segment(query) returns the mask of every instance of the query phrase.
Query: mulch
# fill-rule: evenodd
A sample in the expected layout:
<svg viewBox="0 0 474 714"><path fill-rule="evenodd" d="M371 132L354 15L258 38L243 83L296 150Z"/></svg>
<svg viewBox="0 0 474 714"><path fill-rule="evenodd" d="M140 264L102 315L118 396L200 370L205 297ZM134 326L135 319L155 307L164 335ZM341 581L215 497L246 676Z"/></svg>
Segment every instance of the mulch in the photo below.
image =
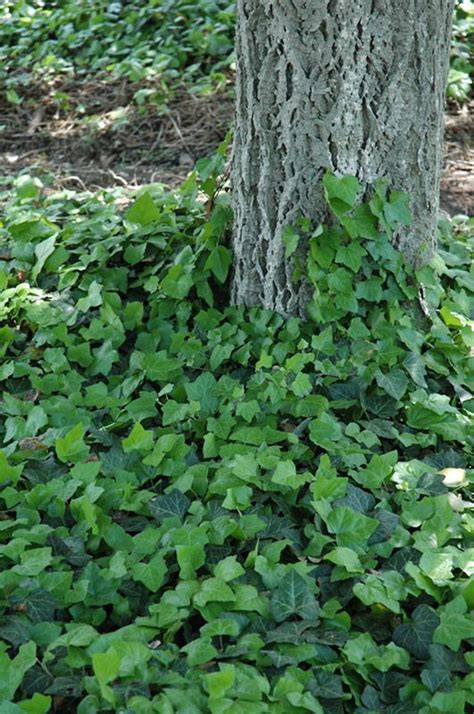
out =
<svg viewBox="0 0 474 714"><path fill-rule="evenodd" d="M10 105L0 91L0 165L3 176L15 175L24 169L51 176L51 187L90 190L116 186L135 187L149 183L162 183L169 186L180 185L197 159L212 154L225 136L233 117L233 98L229 93L198 96L181 89L161 103L145 102L139 106L133 98L140 89L162 92L160 87L98 77L86 80L57 79L51 82L30 86L23 93L23 102L18 106ZM441 208L450 214L474 215L474 128L472 120L474 105L473 101L460 108L450 107L446 115L444 170L441 189Z"/></svg>

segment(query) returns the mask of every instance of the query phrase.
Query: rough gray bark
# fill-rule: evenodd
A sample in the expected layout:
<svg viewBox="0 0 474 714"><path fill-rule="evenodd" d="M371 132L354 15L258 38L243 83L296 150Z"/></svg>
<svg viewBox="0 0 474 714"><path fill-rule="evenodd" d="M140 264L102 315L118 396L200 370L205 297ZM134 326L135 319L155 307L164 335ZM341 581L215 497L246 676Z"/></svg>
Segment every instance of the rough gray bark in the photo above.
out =
<svg viewBox="0 0 474 714"><path fill-rule="evenodd" d="M397 189L408 191L412 197L413 226L397 236L397 244L411 262L416 260L421 250L426 258L435 247L441 157L443 112L454 0L238 0L237 63L237 104L233 162L233 184L235 215L233 301L249 305L257 304L288 314L303 311L305 296L291 284L291 265L285 264L281 230L303 214L318 224L325 216L321 177L327 168L339 174L355 174L364 185L386 175Z"/></svg>

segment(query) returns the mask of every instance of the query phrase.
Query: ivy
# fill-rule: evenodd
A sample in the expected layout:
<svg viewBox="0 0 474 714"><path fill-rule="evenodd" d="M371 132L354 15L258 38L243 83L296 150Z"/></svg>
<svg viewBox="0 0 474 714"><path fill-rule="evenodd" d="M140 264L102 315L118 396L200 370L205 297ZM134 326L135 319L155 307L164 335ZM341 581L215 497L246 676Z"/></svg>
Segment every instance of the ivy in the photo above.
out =
<svg viewBox="0 0 474 714"><path fill-rule="evenodd" d="M39 178L22 177L2 192L0 338L2 394L0 436L0 659L2 698L11 711L49 712L56 704L80 712L328 712L468 712L473 706L474 589L472 582L472 305L472 222L441 223L441 245L432 263L415 274L391 246L391 232L405 216L406 199L379 183L366 204L360 205L355 179L326 178L325 186L332 213L326 225L313 227L301 221L284 234L288 260L295 260L297 244L308 243L306 280L314 288L307 322L255 308L228 307L230 208L222 192L210 216L198 197L203 180L213 194L223 156L200 166L181 189L171 194L152 186L131 195L122 190L80 194L44 192Z"/></svg>

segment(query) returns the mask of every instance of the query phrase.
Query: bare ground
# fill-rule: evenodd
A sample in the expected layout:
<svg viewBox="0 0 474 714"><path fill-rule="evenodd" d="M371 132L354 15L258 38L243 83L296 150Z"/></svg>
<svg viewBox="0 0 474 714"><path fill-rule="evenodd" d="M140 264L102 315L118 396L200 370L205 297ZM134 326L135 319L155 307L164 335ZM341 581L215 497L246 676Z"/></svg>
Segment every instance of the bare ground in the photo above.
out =
<svg viewBox="0 0 474 714"><path fill-rule="evenodd" d="M178 92L165 104L137 104L133 96L143 86L129 82L107 81L98 79L83 81L58 80L48 85L36 85L29 88L19 106L13 106L0 98L0 173L5 177L27 169L39 174L49 174L53 188L95 189L116 186L134 187L153 182L174 186L183 181L196 160L212 153L224 137L232 121L233 99L227 94L199 97L183 90ZM441 207L450 214L474 215L474 149L473 102L461 108L451 108L446 117L446 137L441 199Z"/></svg>
<svg viewBox="0 0 474 714"><path fill-rule="evenodd" d="M444 169L441 188L441 207L451 215L461 213L470 216L474 216L474 125L473 121L474 111L474 100L460 108L452 110L446 114L445 133Z"/></svg>

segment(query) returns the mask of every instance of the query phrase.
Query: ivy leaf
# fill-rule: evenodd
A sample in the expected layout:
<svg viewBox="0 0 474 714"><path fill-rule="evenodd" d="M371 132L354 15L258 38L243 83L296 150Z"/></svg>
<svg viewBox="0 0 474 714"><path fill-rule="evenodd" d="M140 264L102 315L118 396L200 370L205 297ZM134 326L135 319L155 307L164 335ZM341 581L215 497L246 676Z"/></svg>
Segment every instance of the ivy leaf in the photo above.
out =
<svg viewBox="0 0 474 714"><path fill-rule="evenodd" d="M398 224L406 226L411 225L412 219L410 208L410 197L408 194L397 191L390 192L389 202L384 203L384 215L386 220L391 227L396 227Z"/></svg>
<svg viewBox="0 0 474 714"><path fill-rule="evenodd" d="M0 651L0 702L10 702L23 679L26 672L33 667L36 662L36 644L31 641L20 646L18 653L15 658L11 660L5 652Z"/></svg>
<svg viewBox="0 0 474 714"><path fill-rule="evenodd" d="M448 608L457 602L462 603L464 611L467 610L467 606L462 596L458 596L446 606L445 610L441 615L441 621L434 635L434 642L445 645L455 652L459 651L462 640L474 638L474 616L462 612L448 611Z"/></svg>
<svg viewBox="0 0 474 714"><path fill-rule="evenodd" d="M10 642L14 647L18 647L31 639L31 625L26 618L15 616L10 618L10 620L0 627L0 637L4 640Z"/></svg>
<svg viewBox="0 0 474 714"><path fill-rule="evenodd" d="M36 691L32 698L28 701L24 700L20 702L19 701L18 712L27 712L27 714L47 714L51 709L52 701L53 701L51 696L47 696ZM4 714L7 714L6 709ZM13 709L11 714L14 714Z"/></svg>
<svg viewBox="0 0 474 714"><path fill-rule="evenodd" d="M7 457L4 452L0 449L0 484L7 481L12 481L13 484L16 484L20 478L23 470L23 465L15 466L11 466L8 462Z"/></svg>
<svg viewBox="0 0 474 714"><path fill-rule="evenodd" d="M163 582L168 569L168 568L164 559L160 554L158 554L148 562L144 563L138 563L133 566L132 573L134 579L142 583L152 592L156 593L160 588Z"/></svg>
<svg viewBox="0 0 474 714"><path fill-rule="evenodd" d="M356 296L367 301L377 303L381 301L383 293L382 286L382 281L378 277L374 277L358 282L356 286Z"/></svg>
<svg viewBox="0 0 474 714"><path fill-rule="evenodd" d="M189 382L184 386L189 400L199 402L202 409L207 412L211 412L215 410L218 405L219 401L217 397L217 381L212 373L208 372L204 372L193 382Z"/></svg>
<svg viewBox="0 0 474 714"><path fill-rule="evenodd" d="M52 621L54 618L54 614L58 607L58 603L51 593L46 590L41 588L37 588L29 593L25 598L26 611L28 615L33 622L37 622Z"/></svg>
<svg viewBox="0 0 474 714"><path fill-rule="evenodd" d="M329 450L335 442L338 442L342 437L342 430L338 421L331 415L329 413L323 412L316 420L312 420L309 425L309 429L311 441L316 444Z"/></svg>
<svg viewBox="0 0 474 714"><path fill-rule="evenodd" d="M178 300L184 300L188 295L193 285L193 276L183 265L178 264L172 266L168 271L161 283L161 287L163 291L168 297L172 297Z"/></svg>
<svg viewBox="0 0 474 714"><path fill-rule="evenodd" d="M214 248L209 255L205 264L205 269L210 269L214 275L221 284L224 284L227 278L229 270L232 260L230 251L225 247L220 245Z"/></svg>
<svg viewBox="0 0 474 714"><path fill-rule="evenodd" d="M193 641L182 648L183 652L187 653L187 664L191 667L202 665L213 659L219 654L210 641L201 638Z"/></svg>
<svg viewBox="0 0 474 714"><path fill-rule="evenodd" d="M400 613L400 606L399 601L406 597L406 591L404 587L404 579L401 574L393 572L388 572L381 577L374 575L368 575L364 582L356 583L353 589L354 594L366 605L381 604L395 613Z"/></svg>
<svg viewBox="0 0 474 714"><path fill-rule="evenodd" d="M213 672L205 676L207 688L210 700L214 700L224 698L226 691L232 687L234 683L236 675L235 670L230 668L228 669L223 669L217 672Z"/></svg>
<svg viewBox="0 0 474 714"><path fill-rule="evenodd" d="M311 592L308 585L303 577L294 570L290 570L284 577L279 586L274 592L271 601L271 611L273 616L277 622L281 622L287 619L293 615L296 615L304 619L316 621L319 613L319 608L314 595Z"/></svg>
<svg viewBox="0 0 474 714"><path fill-rule="evenodd" d="M191 580L196 578L196 570L203 566L206 560L205 555L204 546L198 543L197 544L183 545L176 545L176 553L178 564L180 568L180 575L183 580Z"/></svg>
<svg viewBox="0 0 474 714"><path fill-rule="evenodd" d="M92 655L92 664L93 670L99 684L101 693L105 700L113 704L115 701L115 697L111 688L107 685L116 678L120 670L121 658L119 654L110 647L107 652L100 652Z"/></svg>
<svg viewBox="0 0 474 714"><path fill-rule="evenodd" d="M362 259L366 253L366 250L358 243L354 242L347 246L340 246L337 252L335 260L337 263L342 264L348 267L356 273L358 273L360 269ZM350 221L352 219L346 219Z"/></svg>
<svg viewBox="0 0 474 714"><path fill-rule="evenodd" d="M337 177L327 171L323 178L323 184L326 198L331 208L337 217L341 218L349 210L354 206L361 189L358 179L352 176Z"/></svg>
<svg viewBox="0 0 474 714"><path fill-rule="evenodd" d="M89 452L89 447L85 444L84 439L85 430L82 424L79 423L66 433L64 437L57 437L55 445L56 453L60 461L65 462L71 462L76 463L85 459Z"/></svg>
<svg viewBox="0 0 474 714"><path fill-rule="evenodd" d="M432 699L431 698L430 707L431 711L438 712L444 712L448 714L465 714L466 710L466 692L461 690L448 692L436 692Z"/></svg>
<svg viewBox="0 0 474 714"><path fill-rule="evenodd" d="M426 367L421 357L415 352L409 352L404 360L403 365L413 380L418 386L426 388L427 386L425 377L426 373Z"/></svg>
<svg viewBox="0 0 474 714"><path fill-rule="evenodd" d="M181 361L173 357L169 357L165 351L162 350L155 353L146 353L143 359L143 369L145 370L147 378L153 381L166 381L170 379L174 373L182 367Z"/></svg>
<svg viewBox="0 0 474 714"><path fill-rule="evenodd" d="M34 281L41 271L44 266L48 257L54 252L56 239L56 235L54 235L37 244L35 248L35 253L37 260L32 270L31 274Z"/></svg>
<svg viewBox="0 0 474 714"><path fill-rule="evenodd" d="M327 516L326 521L329 531L336 534L336 539L339 546L351 548L361 548L376 529L379 524L376 519L370 518L347 507L335 507Z"/></svg>
<svg viewBox="0 0 474 714"><path fill-rule="evenodd" d="M143 451L148 451L152 449L153 445L153 432L149 430L145 430L141 424L137 422L132 429L128 437L122 440L122 447L125 453L128 453L136 450Z"/></svg>
<svg viewBox="0 0 474 714"><path fill-rule="evenodd" d="M324 556L325 559L330 561L337 565L343 566L348 572L355 573L361 573L365 571L356 552L349 548L341 547L337 547Z"/></svg>
<svg viewBox="0 0 474 714"><path fill-rule="evenodd" d="M176 517L180 520L183 519L190 505L190 501L181 491L174 489L166 495L154 499L149 503L149 507L152 514L159 523L161 523L167 518Z"/></svg>
<svg viewBox="0 0 474 714"><path fill-rule="evenodd" d="M397 451L392 451L382 455L378 454L374 455L366 468L354 474L357 481L366 488L371 490L380 488L386 482L393 471L398 459L398 455Z"/></svg>
<svg viewBox="0 0 474 714"><path fill-rule="evenodd" d="M449 688L451 681L451 671L454 665L455 655L443 646L437 644L429 645L430 658L426 665L421 672L421 681L433 692L439 689L444 689Z"/></svg>
<svg viewBox="0 0 474 714"><path fill-rule="evenodd" d="M309 681L308 686L309 691L317 697L321 697L324 699L336 699L341 700L343 696L342 679L340 676L333 673L322 670L315 669L313 678Z"/></svg>
<svg viewBox="0 0 474 714"><path fill-rule="evenodd" d="M282 240L285 247L285 259L287 260L294 254L297 249L299 241L299 234L295 231L293 227L289 226L285 226L282 231Z"/></svg>
<svg viewBox="0 0 474 714"><path fill-rule="evenodd" d="M272 476L272 482L292 489L296 489L303 485L309 479L309 474L297 474L296 467L292 461L281 461L278 463Z"/></svg>
<svg viewBox="0 0 474 714"><path fill-rule="evenodd" d="M161 214L159 209L156 205L149 192L144 192L139 196L129 208L126 213L126 217L130 222L145 226L160 219Z"/></svg>
<svg viewBox="0 0 474 714"><path fill-rule="evenodd" d="M229 556L219 562L214 569L214 576L219 579L223 580L225 582L229 582L245 574L245 570L237 560L236 556Z"/></svg>
<svg viewBox="0 0 474 714"><path fill-rule="evenodd" d="M424 660L428 659L430 653L429 648L433 641L433 636L436 629L440 623L439 617L433 609L427 605L421 604L413 611L410 622L397 626L393 633L393 639L396 644L403 647L416 657Z"/></svg>
<svg viewBox="0 0 474 714"><path fill-rule="evenodd" d="M379 387L396 400L400 401L406 392L408 385L408 379L405 374L401 369L394 369L386 374L379 372L376 376L376 380Z"/></svg>
<svg viewBox="0 0 474 714"><path fill-rule="evenodd" d="M376 240L378 237L379 233L375 218L372 213L369 206L365 205L362 205L355 208L350 217L344 217L341 221L351 238L366 238ZM362 255L366 254L365 249L362 249Z"/></svg>

